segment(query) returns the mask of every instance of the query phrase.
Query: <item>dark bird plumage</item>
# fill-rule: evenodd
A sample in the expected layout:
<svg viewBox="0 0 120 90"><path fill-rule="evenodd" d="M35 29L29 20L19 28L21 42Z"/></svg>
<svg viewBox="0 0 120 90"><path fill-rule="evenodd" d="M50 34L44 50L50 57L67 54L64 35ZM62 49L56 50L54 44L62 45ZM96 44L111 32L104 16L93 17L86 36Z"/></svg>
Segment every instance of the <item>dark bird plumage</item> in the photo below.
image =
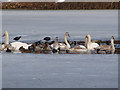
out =
<svg viewBox="0 0 120 90"><path fill-rule="evenodd" d="M22 52L20 53L31 53L31 51L29 50L25 50L27 49L23 48L23 46L18 49Z"/></svg>
<svg viewBox="0 0 120 90"><path fill-rule="evenodd" d="M19 37L15 37L14 40L17 41L22 37L20 35Z"/></svg>
<svg viewBox="0 0 120 90"><path fill-rule="evenodd" d="M11 51L8 47L6 51L7 52L11 52Z"/></svg>
<svg viewBox="0 0 120 90"><path fill-rule="evenodd" d="M42 40L38 41L38 44L41 45L42 44Z"/></svg>
<svg viewBox="0 0 120 90"><path fill-rule="evenodd" d="M35 47L32 45L28 47L28 50L33 51L35 50Z"/></svg>
<svg viewBox="0 0 120 90"><path fill-rule="evenodd" d="M105 44L110 45L110 42L108 41L105 42L107 43Z"/></svg>
<svg viewBox="0 0 120 90"><path fill-rule="evenodd" d="M56 41L52 41L49 43L50 45L54 43Z"/></svg>
<svg viewBox="0 0 120 90"><path fill-rule="evenodd" d="M58 51L55 49L52 50L53 53L57 53Z"/></svg>
<svg viewBox="0 0 120 90"><path fill-rule="evenodd" d="M44 40L48 41L52 39L50 37L46 37L45 36Z"/></svg>

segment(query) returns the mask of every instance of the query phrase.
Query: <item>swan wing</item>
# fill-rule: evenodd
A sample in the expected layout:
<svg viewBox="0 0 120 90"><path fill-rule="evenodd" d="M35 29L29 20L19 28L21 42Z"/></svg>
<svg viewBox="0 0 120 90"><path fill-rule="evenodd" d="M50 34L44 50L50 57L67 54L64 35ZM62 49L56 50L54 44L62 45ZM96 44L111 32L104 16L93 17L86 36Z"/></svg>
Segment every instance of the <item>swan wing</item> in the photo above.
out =
<svg viewBox="0 0 120 90"><path fill-rule="evenodd" d="M86 52L88 50L82 45L78 45L80 46L76 46L70 49L70 51L75 52Z"/></svg>
<svg viewBox="0 0 120 90"><path fill-rule="evenodd" d="M59 47L60 46L56 46L55 43L49 46L51 47L49 48L54 49L58 49Z"/></svg>
<svg viewBox="0 0 120 90"><path fill-rule="evenodd" d="M102 45L96 48L99 48L97 49L104 50L110 50L111 48L111 46L109 45Z"/></svg>
<svg viewBox="0 0 120 90"><path fill-rule="evenodd" d="M78 46L84 49L87 48L85 46L81 45Z"/></svg>
<svg viewBox="0 0 120 90"><path fill-rule="evenodd" d="M86 52L88 50L86 49L77 49L74 51L79 52Z"/></svg>
<svg viewBox="0 0 120 90"><path fill-rule="evenodd" d="M51 43L50 48L54 49L55 48L55 44L52 44Z"/></svg>
<svg viewBox="0 0 120 90"><path fill-rule="evenodd" d="M51 44L50 47L53 48L54 46L54 44Z"/></svg>
<svg viewBox="0 0 120 90"><path fill-rule="evenodd" d="M96 43L90 43L89 45L89 49L94 50L94 49L99 47L100 46Z"/></svg>
<svg viewBox="0 0 120 90"><path fill-rule="evenodd" d="M14 42L10 44L12 45L11 46L17 50L19 50L19 48L23 46L23 48L28 49L29 46L31 46L26 43L20 42Z"/></svg>
<svg viewBox="0 0 120 90"><path fill-rule="evenodd" d="M76 46L70 49L75 49L73 50L77 49L75 50L81 49L85 49L85 47L81 46Z"/></svg>
<svg viewBox="0 0 120 90"><path fill-rule="evenodd" d="M67 46L63 43L58 43L59 46Z"/></svg>
<svg viewBox="0 0 120 90"><path fill-rule="evenodd" d="M99 45L96 43L91 43L91 44L93 48L97 48Z"/></svg>
<svg viewBox="0 0 120 90"><path fill-rule="evenodd" d="M61 50L62 49L66 49L66 45L63 43L58 43L58 44Z"/></svg>

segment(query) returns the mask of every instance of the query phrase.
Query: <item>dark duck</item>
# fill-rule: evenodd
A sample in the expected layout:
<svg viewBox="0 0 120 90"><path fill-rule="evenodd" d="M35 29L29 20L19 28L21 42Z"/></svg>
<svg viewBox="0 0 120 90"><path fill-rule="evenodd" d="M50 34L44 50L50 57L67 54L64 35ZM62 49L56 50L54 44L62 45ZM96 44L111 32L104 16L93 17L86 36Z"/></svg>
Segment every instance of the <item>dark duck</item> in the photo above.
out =
<svg viewBox="0 0 120 90"><path fill-rule="evenodd" d="M19 37L16 37L12 40L18 41L21 37L20 35Z"/></svg>

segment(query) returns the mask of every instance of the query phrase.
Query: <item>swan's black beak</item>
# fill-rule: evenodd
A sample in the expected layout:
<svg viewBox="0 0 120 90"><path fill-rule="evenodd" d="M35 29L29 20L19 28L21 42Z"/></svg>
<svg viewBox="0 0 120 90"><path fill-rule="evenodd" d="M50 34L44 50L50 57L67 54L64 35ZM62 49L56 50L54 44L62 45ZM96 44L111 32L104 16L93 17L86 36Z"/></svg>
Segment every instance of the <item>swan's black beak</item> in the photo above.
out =
<svg viewBox="0 0 120 90"><path fill-rule="evenodd" d="M4 37L6 35L4 34L1 36Z"/></svg>

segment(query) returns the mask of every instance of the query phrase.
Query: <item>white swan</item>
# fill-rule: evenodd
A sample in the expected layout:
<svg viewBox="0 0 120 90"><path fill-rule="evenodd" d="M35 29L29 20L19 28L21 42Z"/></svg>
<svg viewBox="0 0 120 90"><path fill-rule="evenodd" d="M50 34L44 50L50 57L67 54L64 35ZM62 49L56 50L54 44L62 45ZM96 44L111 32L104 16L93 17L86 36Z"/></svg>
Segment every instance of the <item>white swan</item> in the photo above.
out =
<svg viewBox="0 0 120 90"><path fill-rule="evenodd" d="M6 37L5 41L6 40L5 42L6 43L1 46L2 48L1 49L2 51L6 51L7 49L8 48L13 51L14 51L14 48L9 45L9 36L7 31L3 34L3 38L5 35Z"/></svg>
<svg viewBox="0 0 120 90"><path fill-rule="evenodd" d="M51 44L53 45L52 48L53 49L58 50L59 46L58 43L58 37L56 37L55 43Z"/></svg>
<svg viewBox="0 0 120 90"><path fill-rule="evenodd" d="M85 38L85 46L81 45L79 45L69 49L70 52L87 52L87 35Z"/></svg>
<svg viewBox="0 0 120 90"><path fill-rule="evenodd" d="M67 40L67 36L71 37L70 36L68 32L66 32L64 36L65 43L58 43L58 48L59 46L60 50L66 50L70 48L70 45ZM52 47L56 44L53 44L49 47L54 48Z"/></svg>
<svg viewBox="0 0 120 90"><path fill-rule="evenodd" d="M28 49L28 47L32 45L31 44L29 45L27 43L19 42L13 42L9 44L9 35L7 31L6 30L3 36L6 36L6 40L5 44L10 47L10 45L13 49L14 47L14 50L19 50L19 48L23 46L23 48Z"/></svg>
<svg viewBox="0 0 120 90"><path fill-rule="evenodd" d="M32 45L31 44L29 45L27 43L19 42L13 42L9 44L14 48L16 49L14 50L19 50L19 48L23 46L24 49L28 49L28 47Z"/></svg>
<svg viewBox="0 0 120 90"><path fill-rule="evenodd" d="M113 54L115 50L114 43L114 37L112 35L111 40L111 45L100 45L100 46L96 48L98 54L99 53L107 53L112 52Z"/></svg>
<svg viewBox="0 0 120 90"><path fill-rule="evenodd" d="M89 50L93 50L99 46L97 43L92 43L91 41L91 37L88 33L87 35L88 40L87 45L87 49Z"/></svg>
<svg viewBox="0 0 120 90"><path fill-rule="evenodd" d="M63 43L58 43L60 49L63 50L67 50L71 47L67 40L67 36L70 37L69 33L67 31L64 36L65 44Z"/></svg>

